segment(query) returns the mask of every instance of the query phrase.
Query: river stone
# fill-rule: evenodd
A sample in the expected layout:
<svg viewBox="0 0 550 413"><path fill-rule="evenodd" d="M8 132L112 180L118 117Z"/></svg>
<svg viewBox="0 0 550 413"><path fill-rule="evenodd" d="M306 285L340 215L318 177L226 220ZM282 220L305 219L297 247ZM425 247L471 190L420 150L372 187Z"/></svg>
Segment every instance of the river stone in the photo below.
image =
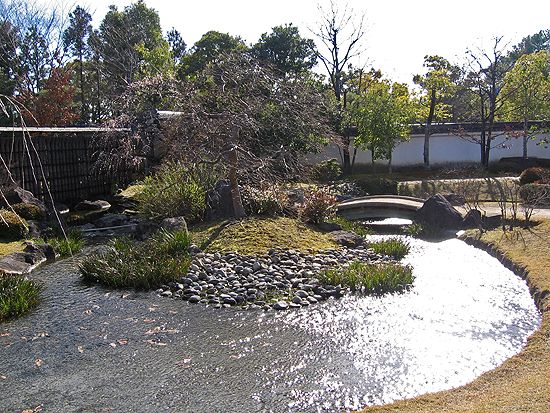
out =
<svg viewBox="0 0 550 413"><path fill-rule="evenodd" d="M113 214L109 213L99 218L93 222L96 227L102 228L113 227L128 224L130 219L127 215L123 214Z"/></svg>
<svg viewBox="0 0 550 413"><path fill-rule="evenodd" d="M275 303L274 303L272 307L276 310L284 310L288 309L289 306L287 302L283 301L279 301Z"/></svg>
<svg viewBox="0 0 550 413"><path fill-rule="evenodd" d="M200 296L196 295L193 295L189 297L188 301L191 303L199 303L201 300Z"/></svg>
<svg viewBox="0 0 550 413"><path fill-rule="evenodd" d="M332 239L338 244L348 247L356 247L364 243L364 238L351 231L346 231L342 230L340 231L334 231L329 234Z"/></svg>
<svg viewBox="0 0 550 413"><path fill-rule="evenodd" d="M462 216L442 195L436 194L426 200L421 208L416 213L416 221L417 221L433 229L437 230L456 229L460 227L462 223Z"/></svg>

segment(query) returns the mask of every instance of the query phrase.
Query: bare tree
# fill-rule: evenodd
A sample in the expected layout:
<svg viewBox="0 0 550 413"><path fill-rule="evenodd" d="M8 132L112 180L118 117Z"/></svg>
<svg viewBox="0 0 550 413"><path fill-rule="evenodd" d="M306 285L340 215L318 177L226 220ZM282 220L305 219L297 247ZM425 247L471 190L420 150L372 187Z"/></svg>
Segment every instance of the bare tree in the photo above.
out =
<svg viewBox="0 0 550 413"><path fill-rule="evenodd" d="M495 134L494 127L495 120L501 111L506 101L506 96L501 93L504 83L504 76L511 66L504 53L507 45L502 45L502 37L494 37L492 46L489 51L481 49L467 51L469 62L468 82L477 99L478 111L478 116L481 126L480 135L467 133L462 128L457 131L458 135L480 146L480 159L483 166L488 168L491 149L496 146L494 142L495 138L504 134Z"/></svg>
<svg viewBox="0 0 550 413"><path fill-rule="evenodd" d="M347 5L341 10L334 0L331 0L329 10L324 10L320 5L318 7L321 18L318 29L312 31L324 46L322 51L315 50L316 55L323 65L328 75L330 83L337 105L337 127L342 130L343 110L345 105L344 92L344 73L351 60L359 56L363 51L361 42L365 34L364 26L365 14L357 15ZM343 172L347 174L351 172L351 165L350 148L351 140L349 132L344 131L341 141Z"/></svg>

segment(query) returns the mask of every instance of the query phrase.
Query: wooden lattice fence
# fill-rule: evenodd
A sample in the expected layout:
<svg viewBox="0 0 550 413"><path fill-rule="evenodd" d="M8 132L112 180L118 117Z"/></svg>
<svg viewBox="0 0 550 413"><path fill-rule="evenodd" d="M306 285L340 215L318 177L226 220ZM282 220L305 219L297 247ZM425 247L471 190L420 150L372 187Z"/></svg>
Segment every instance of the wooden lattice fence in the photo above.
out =
<svg viewBox="0 0 550 413"><path fill-rule="evenodd" d="M93 167L98 148L97 140L100 135L108 133L113 138L101 140L104 149L108 149L108 145L116 145L116 131L99 128L29 128L24 131L20 128L0 128L0 153L14 180L25 189L29 190L37 197L48 200L46 181L55 200L61 202L71 200L84 199L103 194L111 193L116 184L121 185L126 184L129 179L129 174L122 172L115 176L110 176ZM121 133L125 133L124 129L119 131Z"/></svg>

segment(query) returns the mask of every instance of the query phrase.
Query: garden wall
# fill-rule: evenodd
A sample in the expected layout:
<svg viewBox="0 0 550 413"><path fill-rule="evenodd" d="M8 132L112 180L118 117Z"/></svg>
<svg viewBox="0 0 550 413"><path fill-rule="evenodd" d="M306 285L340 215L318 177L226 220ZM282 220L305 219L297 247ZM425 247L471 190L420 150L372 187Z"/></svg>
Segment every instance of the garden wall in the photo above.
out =
<svg viewBox="0 0 550 413"><path fill-rule="evenodd" d="M94 144L100 135L119 131L100 128L28 128L24 131L20 128L10 128L2 127L0 131L0 154L16 182L25 189L30 190L37 198L48 199L46 182L56 201L63 201L89 198L96 195L111 193L115 183L125 184L128 177L124 172L117 176L110 176L94 169L93 165L98 147ZM109 139L102 139L102 145L107 147ZM113 136L113 144L116 137L116 132ZM125 133L121 128L120 133Z"/></svg>
<svg viewBox="0 0 550 413"><path fill-rule="evenodd" d="M458 136L447 133L433 134L430 139L430 161L432 165L440 165L458 163L480 162L480 145L469 142ZM409 140L398 145L393 152L392 165L397 166L414 166L423 164L423 156L424 134L412 134ZM507 139L500 137L493 142L493 146L503 144L503 147L493 147L490 154L490 161L496 161L504 157L522 157L522 138L515 138ZM543 134L528 142L528 157L550 158L550 146L537 145L541 137L550 138L550 134ZM321 153L308 155L307 161L311 163L316 163L320 161L333 158L341 160L337 145L329 145ZM371 152L358 150L356 158L356 165L365 164L371 164ZM376 163L387 164L387 160L380 160Z"/></svg>

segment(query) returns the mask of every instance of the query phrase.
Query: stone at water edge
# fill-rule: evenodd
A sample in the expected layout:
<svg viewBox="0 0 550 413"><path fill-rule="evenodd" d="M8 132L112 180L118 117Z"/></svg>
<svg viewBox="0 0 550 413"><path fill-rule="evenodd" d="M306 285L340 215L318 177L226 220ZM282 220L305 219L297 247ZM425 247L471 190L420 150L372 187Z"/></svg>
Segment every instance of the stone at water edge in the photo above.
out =
<svg viewBox="0 0 550 413"><path fill-rule="evenodd" d="M462 222L462 228L478 228L482 223L482 216L481 211L480 211L476 209L470 209L466 214Z"/></svg>
<svg viewBox="0 0 550 413"><path fill-rule="evenodd" d="M462 216L442 195L436 194L426 200L421 208L416 213L416 221L435 229L445 230L446 229L459 229L462 223Z"/></svg>
<svg viewBox="0 0 550 413"><path fill-rule="evenodd" d="M111 206L112 205L108 202L103 200L99 200L93 201L85 200L80 202L74 207L75 211L104 211L108 210Z"/></svg>
<svg viewBox="0 0 550 413"><path fill-rule="evenodd" d="M103 228L119 226L124 225L129 223L130 217L124 214L116 214L108 213L92 222L96 227Z"/></svg>
<svg viewBox="0 0 550 413"><path fill-rule="evenodd" d="M284 310L288 309L289 306L287 302L283 301L279 301L274 304L273 305L273 309L278 310Z"/></svg>

